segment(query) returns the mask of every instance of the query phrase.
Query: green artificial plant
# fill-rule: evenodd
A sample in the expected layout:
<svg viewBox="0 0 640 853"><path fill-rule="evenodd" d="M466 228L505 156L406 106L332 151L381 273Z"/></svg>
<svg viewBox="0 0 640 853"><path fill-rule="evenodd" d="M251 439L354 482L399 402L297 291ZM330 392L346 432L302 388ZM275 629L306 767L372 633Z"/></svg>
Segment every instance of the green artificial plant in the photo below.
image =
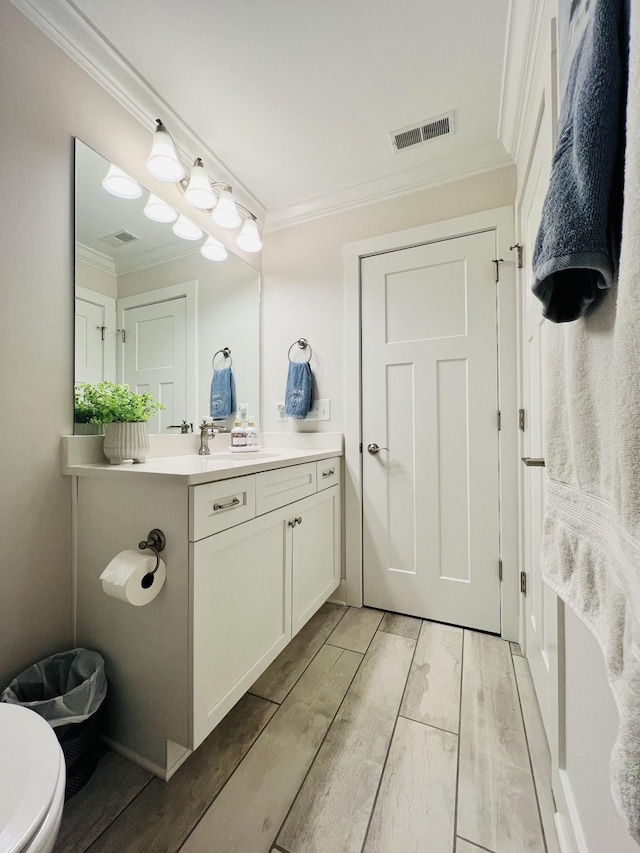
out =
<svg viewBox="0 0 640 853"><path fill-rule="evenodd" d="M157 412L167 407L154 400L151 392L137 393L131 391L128 385L121 385L110 382L78 383L75 387L74 401L75 405L75 421L79 423L103 424L117 422L146 422Z"/></svg>

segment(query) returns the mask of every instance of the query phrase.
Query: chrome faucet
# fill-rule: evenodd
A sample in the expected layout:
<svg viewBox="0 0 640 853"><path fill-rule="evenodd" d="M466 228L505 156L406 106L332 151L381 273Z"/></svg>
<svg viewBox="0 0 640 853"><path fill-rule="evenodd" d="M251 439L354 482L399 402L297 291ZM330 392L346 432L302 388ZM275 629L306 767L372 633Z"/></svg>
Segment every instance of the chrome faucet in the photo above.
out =
<svg viewBox="0 0 640 853"><path fill-rule="evenodd" d="M218 433L218 429L215 428L212 422L203 419L200 425L200 447L198 451L198 455L210 455L210 450L208 445L208 441L210 437L214 436Z"/></svg>
<svg viewBox="0 0 640 853"><path fill-rule="evenodd" d="M181 425L171 425L167 426L167 429L180 429L181 434L193 433L193 424L188 423L186 420L183 420Z"/></svg>

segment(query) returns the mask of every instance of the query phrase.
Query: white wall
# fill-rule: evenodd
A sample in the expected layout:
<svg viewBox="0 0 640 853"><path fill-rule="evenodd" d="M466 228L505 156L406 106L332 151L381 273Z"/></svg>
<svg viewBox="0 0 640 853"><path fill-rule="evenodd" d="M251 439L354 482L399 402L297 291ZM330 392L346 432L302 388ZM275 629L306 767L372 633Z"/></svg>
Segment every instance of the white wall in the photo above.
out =
<svg viewBox="0 0 640 853"><path fill-rule="evenodd" d="M75 264L75 285L113 298L117 298L118 282L115 274L103 269L101 269L76 257Z"/></svg>
<svg viewBox="0 0 640 853"><path fill-rule="evenodd" d="M344 388L343 269L343 246L347 243L472 213L512 204L515 192L515 168L509 167L428 189L403 197L395 198L288 227L265 235L263 257L262 370L262 422L266 431L344 431L344 395L358 390ZM275 405L283 400L286 381L288 347L300 337L308 338L313 348L312 368L318 397L331 399L331 422L277 422Z"/></svg>
<svg viewBox="0 0 640 853"><path fill-rule="evenodd" d="M71 610L71 480L60 474L60 436L72 432L73 330L73 136L78 137L205 227L208 220L188 210L177 189L150 178L145 169L154 121L146 128L50 41L7 0L0 0L0 101L3 110L0 125L0 174L6 223L0 231L0 285L3 291L0 318L0 399L2 403L2 452L0 456L0 503L2 507L0 582L0 687L25 666L43 656L69 646L72 641Z"/></svg>

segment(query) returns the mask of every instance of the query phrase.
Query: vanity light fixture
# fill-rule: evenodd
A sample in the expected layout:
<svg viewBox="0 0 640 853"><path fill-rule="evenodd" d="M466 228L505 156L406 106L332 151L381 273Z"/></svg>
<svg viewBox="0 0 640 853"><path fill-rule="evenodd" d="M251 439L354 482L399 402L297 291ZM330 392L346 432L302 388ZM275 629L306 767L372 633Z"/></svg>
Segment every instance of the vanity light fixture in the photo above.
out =
<svg viewBox="0 0 640 853"><path fill-rule="evenodd" d="M206 173L202 159L196 158L192 167L189 180L185 177L185 171L177 148L169 132L161 120L157 118L151 154L147 160L147 167L151 174L160 179L177 183L186 200L198 210L212 213L212 219L218 226L228 229L242 228L236 239L238 247L247 252L257 252L261 250L262 244L255 215L245 207L234 200L231 187L225 182L213 181ZM187 219L181 216L173 228L176 233L181 219Z"/></svg>
<svg viewBox="0 0 640 853"><path fill-rule="evenodd" d="M143 192L142 188L136 181L115 165L111 164L107 174L102 182L102 186L111 194L121 198L132 199L139 198Z"/></svg>
<svg viewBox="0 0 640 853"><path fill-rule="evenodd" d="M185 171L174 142L161 120L157 119L153 141L152 150L146 162L148 171L155 177L161 180L173 182L182 181L185 177Z"/></svg>
<svg viewBox="0 0 640 853"><path fill-rule="evenodd" d="M202 255L209 260L220 262L226 260L228 256L227 250L223 244L212 236L209 236L207 240L200 249Z"/></svg>
<svg viewBox="0 0 640 853"><path fill-rule="evenodd" d="M200 210L207 211L214 209L219 202L210 185L209 180L204 168L203 161L197 157L192 168L189 182L184 194L185 199L194 207Z"/></svg>
<svg viewBox="0 0 640 853"><path fill-rule="evenodd" d="M171 223L177 219L178 215L177 211L172 207L154 194L150 193L149 198L143 212L148 218L158 222Z"/></svg>
<svg viewBox="0 0 640 853"><path fill-rule="evenodd" d="M242 250L249 253L259 252L262 248L262 241L259 234L257 222L255 218L251 217L245 220L241 230L236 239L237 246Z"/></svg>
<svg viewBox="0 0 640 853"><path fill-rule="evenodd" d="M242 218L238 210L232 194L232 188L226 185L222 190L216 207L212 214L212 218L213 222L224 228L230 229L234 229L240 226L242 222Z"/></svg>
<svg viewBox="0 0 640 853"><path fill-rule="evenodd" d="M173 232L180 237L187 240L197 240L201 238L204 233L200 227L186 218L182 213L172 227Z"/></svg>

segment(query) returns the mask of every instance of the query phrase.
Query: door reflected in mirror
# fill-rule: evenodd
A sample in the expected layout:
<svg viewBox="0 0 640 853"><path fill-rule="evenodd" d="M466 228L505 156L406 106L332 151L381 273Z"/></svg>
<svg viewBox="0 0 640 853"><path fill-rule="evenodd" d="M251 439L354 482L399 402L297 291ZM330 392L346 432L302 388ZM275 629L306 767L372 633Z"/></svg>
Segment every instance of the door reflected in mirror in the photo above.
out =
<svg viewBox="0 0 640 853"><path fill-rule="evenodd" d="M172 232L172 223L155 221L143 214L150 195L145 188L137 198L123 198L107 192L102 184L112 164L80 141L76 139L75 254L75 383L109 381L127 384L135 391L149 391L166 407L149 422L150 433L178 432L183 420L195 426L210 413L210 391L213 370L232 366L238 405L247 403L247 414L259 417L259 341L260 273L232 253L222 262L209 261L199 251L207 235L196 241L181 239ZM228 428L233 425L233 412L223 423ZM230 358L220 351L229 348ZM76 432L86 431L77 425Z"/></svg>

